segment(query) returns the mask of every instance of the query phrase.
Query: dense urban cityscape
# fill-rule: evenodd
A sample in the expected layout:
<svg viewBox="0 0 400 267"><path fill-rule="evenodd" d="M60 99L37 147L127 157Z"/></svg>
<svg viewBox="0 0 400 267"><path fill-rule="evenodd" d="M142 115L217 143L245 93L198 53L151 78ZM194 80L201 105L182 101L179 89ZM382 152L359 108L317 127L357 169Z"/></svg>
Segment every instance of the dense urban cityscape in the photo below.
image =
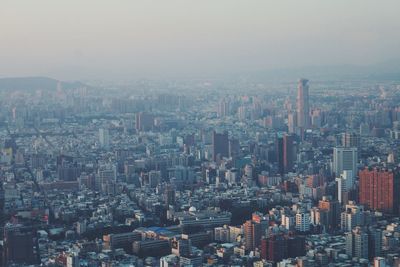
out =
<svg viewBox="0 0 400 267"><path fill-rule="evenodd" d="M400 267L400 0L297 0L293 1L253 0L117 0L0 0L0 267L354 267Z"/></svg>
<svg viewBox="0 0 400 267"><path fill-rule="evenodd" d="M2 80L21 89L3 90L1 94L1 202L3 229L1 257L4 266L253 266L371 266L397 266L400 261L399 239L400 235L399 205L400 171L398 167L400 136L400 83L370 81L309 81L304 78L275 86L247 83L245 92L218 81L190 81L180 84L169 82L140 81L124 89L66 83L44 78L22 78ZM21 84L32 84L23 89Z"/></svg>

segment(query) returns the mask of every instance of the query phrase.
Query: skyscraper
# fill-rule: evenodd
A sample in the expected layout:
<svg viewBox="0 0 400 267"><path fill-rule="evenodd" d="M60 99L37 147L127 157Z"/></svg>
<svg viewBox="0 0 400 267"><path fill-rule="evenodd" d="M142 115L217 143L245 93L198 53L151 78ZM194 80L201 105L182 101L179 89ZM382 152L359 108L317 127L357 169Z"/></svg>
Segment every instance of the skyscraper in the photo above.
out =
<svg viewBox="0 0 400 267"><path fill-rule="evenodd" d="M298 81L297 100L297 123L299 127L303 128L307 128L310 126L309 105L309 91L308 80L306 79L301 79Z"/></svg>
<svg viewBox="0 0 400 267"><path fill-rule="evenodd" d="M293 168L295 157L294 137L293 135L289 135L285 134L283 137L283 159L284 171L285 173L289 172L293 170Z"/></svg>
<svg viewBox="0 0 400 267"><path fill-rule="evenodd" d="M357 173L358 151L359 150L355 147L346 148L344 147L335 147L333 151L333 171L337 177L339 175L344 171L352 171L353 177L355 177Z"/></svg>
<svg viewBox="0 0 400 267"><path fill-rule="evenodd" d="M396 195L400 190L400 173L399 169L390 170L386 170L377 168L371 169L366 168L366 169L360 171L359 174L360 180L359 199L360 203L371 209L376 210L387 213L398 213L399 209L399 199Z"/></svg>
<svg viewBox="0 0 400 267"><path fill-rule="evenodd" d="M219 158L228 157L229 155L229 145L228 132L226 131L223 133L218 133L214 131L212 136L213 154L213 160L215 161Z"/></svg>

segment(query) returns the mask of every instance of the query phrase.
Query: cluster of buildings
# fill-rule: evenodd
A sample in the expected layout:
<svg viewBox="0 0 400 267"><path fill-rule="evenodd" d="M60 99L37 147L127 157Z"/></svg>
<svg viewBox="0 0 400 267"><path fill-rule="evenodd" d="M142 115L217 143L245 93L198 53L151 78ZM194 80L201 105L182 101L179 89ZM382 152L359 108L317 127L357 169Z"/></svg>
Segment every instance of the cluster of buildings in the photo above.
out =
<svg viewBox="0 0 400 267"><path fill-rule="evenodd" d="M98 88L57 89L46 93L25 91L2 95L0 109L0 178L1 240L0 245L2 266L108 266L276 266L280 267L299 266L400 266L400 202L399 131L400 119L399 94L400 86L388 81L378 88L368 82L315 82L310 88L308 80L302 79L288 90L286 84L272 88L249 84L247 92L223 89L222 84L192 83L193 91L183 86L167 94L162 88L163 84L140 83L128 89L114 90Z"/></svg>

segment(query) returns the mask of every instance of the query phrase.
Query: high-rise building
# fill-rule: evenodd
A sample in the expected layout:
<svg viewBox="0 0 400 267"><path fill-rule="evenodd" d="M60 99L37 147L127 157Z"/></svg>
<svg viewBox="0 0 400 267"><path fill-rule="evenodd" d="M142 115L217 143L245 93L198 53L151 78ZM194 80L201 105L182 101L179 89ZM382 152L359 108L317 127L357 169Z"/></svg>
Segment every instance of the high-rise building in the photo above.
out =
<svg viewBox="0 0 400 267"><path fill-rule="evenodd" d="M261 253L262 258L268 260L268 261L277 262L288 257L287 245L287 241L283 235L278 234L262 240Z"/></svg>
<svg viewBox="0 0 400 267"><path fill-rule="evenodd" d="M398 168L391 170L377 168L371 169L366 168L366 169L360 171L359 174L360 179L359 194L359 199L360 203L371 209L387 213L393 213L398 214L399 210L399 199L398 194L400 190L400 172Z"/></svg>
<svg viewBox="0 0 400 267"><path fill-rule="evenodd" d="M352 171L353 176L354 178L357 173L358 152L358 149L354 147L347 148L343 147L335 147L333 150L333 171L337 176L341 174L342 174L343 171Z"/></svg>
<svg viewBox="0 0 400 267"><path fill-rule="evenodd" d="M240 151L240 143L238 139L230 139L229 142L229 157L231 157L233 158L239 155Z"/></svg>
<svg viewBox="0 0 400 267"><path fill-rule="evenodd" d="M217 159L221 159L224 157L228 157L229 155L229 145L228 132L226 131L222 133L218 133L214 131L212 137L213 155L213 160L216 161Z"/></svg>
<svg viewBox="0 0 400 267"><path fill-rule="evenodd" d="M346 170L345 171L344 170L340 176L341 177L336 178L337 185L338 191L338 201L341 203L347 203L349 199L349 195L354 186L354 176L352 172L353 171Z"/></svg>
<svg viewBox="0 0 400 267"><path fill-rule="evenodd" d="M310 226L311 222L310 215L309 213L302 210L299 210L296 214L296 225L295 227L297 231L302 232L307 232L310 230Z"/></svg>
<svg viewBox="0 0 400 267"><path fill-rule="evenodd" d="M154 126L154 117L152 114L144 113L146 112L141 112L136 114L136 130L139 131L147 131L152 130L152 129Z"/></svg>
<svg viewBox="0 0 400 267"><path fill-rule="evenodd" d="M230 102L224 99L219 102L218 111L218 117L222 118L228 116L230 111Z"/></svg>
<svg viewBox="0 0 400 267"><path fill-rule="evenodd" d="M359 135L353 132L346 132L341 134L341 144L343 147L347 147L347 148L351 147L355 147L359 148L360 144L360 139Z"/></svg>
<svg viewBox="0 0 400 267"><path fill-rule="evenodd" d="M1 266L7 266L12 263L16 264L25 265L31 265L39 263L39 254L37 250L38 248L36 233L32 228L19 225L14 225L8 224L4 226L4 233L3 258L4 264Z"/></svg>
<svg viewBox="0 0 400 267"><path fill-rule="evenodd" d="M369 253L369 258L371 261L374 257L381 256L382 252L382 230L378 228L372 227L368 227L367 231L368 235Z"/></svg>
<svg viewBox="0 0 400 267"><path fill-rule="evenodd" d="M109 147L110 140L109 135L109 130L105 128L100 128L99 131L99 140L101 148L106 149L110 148Z"/></svg>
<svg viewBox="0 0 400 267"><path fill-rule="evenodd" d="M350 257L355 257L359 258L368 259L369 254L368 251L369 246L368 239L368 234L360 227L356 227L350 232L346 233L346 254Z"/></svg>
<svg viewBox="0 0 400 267"><path fill-rule="evenodd" d="M298 126L302 128L306 128L310 127L309 105L309 91L308 80L306 79L301 79L298 81L297 96L297 122Z"/></svg>
<svg viewBox="0 0 400 267"><path fill-rule="evenodd" d="M328 215L327 230L334 230L338 228L340 223L340 216L341 207L339 202L327 196L324 196L322 200L319 201L318 208L322 210L327 211Z"/></svg>
<svg viewBox="0 0 400 267"><path fill-rule="evenodd" d="M290 134L285 134L282 136L277 136L277 138L275 142L276 146L275 151L276 149L276 157L278 165L278 172L282 175L293 170L295 158L295 154L296 152L294 142L294 136Z"/></svg>
<svg viewBox="0 0 400 267"><path fill-rule="evenodd" d="M238 109L238 119L241 121L245 121L247 118L248 117L247 114L248 113L247 110L246 106L240 106Z"/></svg>
<svg viewBox="0 0 400 267"><path fill-rule="evenodd" d="M171 185L167 185L164 192L164 199L166 206L175 205L176 198L175 194L175 190L174 189Z"/></svg>
<svg viewBox="0 0 400 267"><path fill-rule="evenodd" d="M292 171L294 166L295 156L294 136L285 134L283 137L283 160L284 172L286 173Z"/></svg>
<svg viewBox="0 0 400 267"><path fill-rule="evenodd" d="M259 247L261 241L262 233L262 226L261 224L251 220L247 220L243 225L245 241L245 246L246 250L251 251L255 250L254 249Z"/></svg>
<svg viewBox="0 0 400 267"><path fill-rule="evenodd" d="M296 112L292 112L288 114L288 132L290 133L294 133L296 132L297 122L297 114Z"/></svg>
<svg viewBox="0 0 400 267"><path fill-rule="evenodd" d="M305 255L305 238L303 237L291 235L286 235L279 233L278 234L274 234L267 238L263 238L261 241L261 258L276 263L281 260L287 258L294 258Z"/></svg>
<svg viewBox="0 0 400 267"><path fill-rule="evenodd" d="M360 205L356 205L354 202L350 201L349 202L345 207L345 209L341 214L341 230L346 231L350 232L355 226L363 226L365 221L365 217L364 206Z"/></svg>
<svg viewBox="0 0 400 267"><path fill-rule="evenodd" d="M252 215L252 221L257 223L261 225L261 235L265 235L266 233L266 231L269 225L269 221L268 217L263 216L263 214L259 212L254 212Z"/></svg>

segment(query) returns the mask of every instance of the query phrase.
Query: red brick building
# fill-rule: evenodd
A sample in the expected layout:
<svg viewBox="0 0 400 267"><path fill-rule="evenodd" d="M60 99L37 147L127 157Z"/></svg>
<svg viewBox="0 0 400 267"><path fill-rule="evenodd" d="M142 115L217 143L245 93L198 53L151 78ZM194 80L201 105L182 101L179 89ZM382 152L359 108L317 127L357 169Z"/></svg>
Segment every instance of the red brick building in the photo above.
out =
<svg viewBox="0 0 400 267"><path fill-rule="evenodd" d="M359 188L359 202L367 207L367 208L387 213L393 213L397 214L399 210L400 188L400 173L399 169L390 170L377 168L371 169L366 168L359 172L360 187Z"/></svg>

